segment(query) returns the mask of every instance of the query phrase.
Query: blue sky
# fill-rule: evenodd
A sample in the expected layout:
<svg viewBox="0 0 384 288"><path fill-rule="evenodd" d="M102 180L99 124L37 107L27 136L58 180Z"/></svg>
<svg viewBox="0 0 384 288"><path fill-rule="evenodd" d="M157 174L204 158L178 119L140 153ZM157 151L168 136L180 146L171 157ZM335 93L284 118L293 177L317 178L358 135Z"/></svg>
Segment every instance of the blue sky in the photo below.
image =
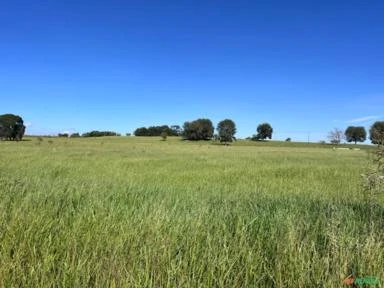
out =
<svg viewBox="0 0 384 288"><path fill-rule="evenodd" d="M350 125L369 127L375 120L384 120L384 1L310 1L97 1L15 1L2 1L0 9L0 114L13 113L22 116L27 125L27 134L53 134L66 131L83 133L92 130L111 130L123 133L132 132L136 127L166 124L172 125L199 118L210 118L215 124L222 119L231 118L237 123L238 137L246 137L255 133L258 124L268 122L274 127L274 139L290 138L301 141L317 141L325 139L328 132L334 128L343 129Z"/></svg>

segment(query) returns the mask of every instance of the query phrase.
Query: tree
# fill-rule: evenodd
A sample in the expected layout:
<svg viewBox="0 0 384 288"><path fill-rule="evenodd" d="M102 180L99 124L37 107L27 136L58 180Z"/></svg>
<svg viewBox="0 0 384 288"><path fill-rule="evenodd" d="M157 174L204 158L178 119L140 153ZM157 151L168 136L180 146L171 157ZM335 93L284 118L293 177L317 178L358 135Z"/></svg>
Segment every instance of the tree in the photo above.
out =
<svg viewBox="0 0 384 288"><path fill-rule="evenodd" d="M88 132L82 134L82 137L95 137L112 136L120 136L120 134L112 131L99 131L96 130Z"/></svg>
<svg viewBox="0 0 384 288"><path fill-rule="evenodd" d="M366 136L367 136L365 128L361 126L349 126L345 131L345 137L347 142L355 142L355 144L358 142L363 142L366 140Z"/></svg>
<svg viewBox="0 0 384 288"><path fill-rule="evenodd" d="M59 132L58 137L67 138L69 137L69 133L60 133Z"/></svg>
<svg viewBox="0 0 384 288"><path fill-rule="evenodd" d="M183 132L182 127L178 125L172 125L170 128L172 131L173 136L181 136Z"/></svg>
<svg viewBox="0 0 384 288"><path fill-rule="evenodd" d="M160 126L156 126L142 127L138 128L134 131L134 135L137 136L161 136L162 132L166 132L168 137L169 136L180 136L180 126L176 125L171 126L171 128L167 125L164 125Z"/></svg>
<svg viewBox="0 0 384 288"><path fill-rule="evenodd" d="M373 144L384 145L384 121L376 121L371 127L369 133L370 131L370 139Z"/></svg>
<svg viewBox="0 0 384 288"><path fill-rule="evenodd" d="M328 137L329 141L333 144L339 144L343 138L344 136L344 135L343 131L337 128L333 128L335 129L333 130L328 133Z"/></svg>
<svg viewBox="0 0 384 288"><path fill-rule="evenodd" d="M145 127L140 127L142 128L138 128L134 131L134 135L137 136L148 136L148 129Z"/></svg>
<svg viewBox="0 0 384 288"><path fill-rule="evenodd" d="M12 114L2 114L4 115L0 115L0 139L14 140L18 141L21 140L24 135L25 131L24 121L23 120L20 116Z"/></svg>
<svg viewBox="0 0 384 288"><path fill-rule="evenodd" d="M236 127L235 122L229 119L225 119L225 120L220 121L217 126L218 136L220 142L232 142L235 138L234 136L236 132Z"/></svg>
<svg viewBox="0 0 384 288"><path fill-rule="evenodd" d="M198 119L191 122L185 122L183 128L183 138L187 140L210 140L213 136L214 128L212 123L211 120L207 119Z"/></svg>
<svg viewBox="0 0 384 288"><path fill-rule="evenodd" d="M266 138L272 139L272 137L273 129L269 123L263 123L259 125L258 124L257 131L257 135L252 138L254 140L261 140L268 139Z"/></svg>

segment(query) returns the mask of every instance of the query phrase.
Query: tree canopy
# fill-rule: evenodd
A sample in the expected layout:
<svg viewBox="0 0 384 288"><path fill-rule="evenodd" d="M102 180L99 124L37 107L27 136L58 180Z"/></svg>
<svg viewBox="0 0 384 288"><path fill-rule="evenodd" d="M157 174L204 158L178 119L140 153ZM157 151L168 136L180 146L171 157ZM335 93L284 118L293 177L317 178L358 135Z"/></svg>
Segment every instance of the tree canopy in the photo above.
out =
<svg viewBox="0 0 384 288"><path fill-rule="evenodd" d="M189 122L185 122L183 128L183 138L187 140L210 140L213 136L214 128L212 123L211 120L207 119L199 119Z"/></svg>
<svg viewBox="0 0 384 288"><path fill-rule="evenodd" d="M12 114L2 114L4 115L0 115L0 139L12 140L16 140L17 141L21 140L24 135L25 131L24 121L23 120L20 116Z"/></svg>
<svg viewBox="0 0 384 288"><path fill-rule="evenodd" d="M96 130L88 132L82 134L82 137L94 137L111 136L120 136L120 134L112 131L99 131Z"/></svg>
<svg viewBox="0 0 384 288"><path fill-rule="evenodd" d="M181 127L178 125L174 125L170 127L167 125L160 125L162 126L158 126L142 127L138 128L134 131L134 135L137 136L161 136L164 131L168 136L180 136L181 134Z"/></svg>
<svg viewBox="0 0 384 288"><path fill-rule="evenodd" d="M68 133L58 133L58 135L57 136L61 138L66 138L70 137L70 134Z"/></svg>
<svg viewBox="0 0 384 288"><path fill-rule="evenodd" d="M384 121L376 121L371 127L369 133L370 131L370 139L373 144L377 144L382 145L384 144Z"/></svg>
<svg viewBox="0 0 384 288"><path fill-rule="evenodd" d="M358 142L364 142L366 139L367 134L365 128L362 126L349 126L345 131L345 137L347 142L354 142L355 144Z"/></svg>
<svg viewBox="0 0 384 288"><path fill-rule="evenodd" d="M257 130L257 134L253 137L251 138L254 140L263 140L268 139L266 138L272 139L273 128L272 127L269 123L263 123L259 125L258 124Z"/></svg>
<svg viewBox="0 0 384 288"><path fill-rule="evenodd" d="M217 126L218 135L220 142L232 142L235 138L234 136L236 132L236 127L235 122L229 119L225 119L225 120L220 121Z"/></svg>

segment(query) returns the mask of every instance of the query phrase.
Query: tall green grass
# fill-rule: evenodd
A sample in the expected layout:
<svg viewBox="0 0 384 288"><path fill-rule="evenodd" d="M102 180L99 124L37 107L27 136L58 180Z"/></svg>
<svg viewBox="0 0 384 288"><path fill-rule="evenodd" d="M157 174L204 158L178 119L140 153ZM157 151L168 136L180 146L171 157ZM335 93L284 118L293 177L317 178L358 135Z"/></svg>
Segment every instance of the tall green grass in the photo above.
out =
<svg viewBox="0 0 384 288"><path fill-rule="evenodd" d="M321 147L273 145L247 145L240 143L228 147L206 143L193 143L170 139L165 141L155 138L118 137L87 139L50 139L25 141L17 143L0 142L0 286L9 287L341 287L343 279L351 273L362 276L384 277L384 208L364 201L360 174L364 172L368 157L366 151L339 151Z"/></svg>

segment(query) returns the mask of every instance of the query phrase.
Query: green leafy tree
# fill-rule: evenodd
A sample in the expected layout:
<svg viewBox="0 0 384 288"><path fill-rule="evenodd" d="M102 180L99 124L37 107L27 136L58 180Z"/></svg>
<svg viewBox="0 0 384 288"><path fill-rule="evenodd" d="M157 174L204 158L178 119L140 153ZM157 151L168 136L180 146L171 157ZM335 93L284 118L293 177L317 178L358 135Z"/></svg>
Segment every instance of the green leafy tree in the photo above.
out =
<svg viewBox="0 0 384 288"><path fill-rule="evenodd" d="M370 131L370 139L373 144L375 144L384 145L384 121L376 121L371 127L369 133Z"/></svg>
<svg viewBox="0 0 384 288"><path fill-rule="evenodd" d="M269 123L263 123L259 125L258 124L257 131L257 135L254 137L252 138L255 140L263 140L268 139L266 138L272 139L273 128L272 127Z"/></svg>
<svg viewBox="0 0 384 288"><path fill-rule="evenodd" d="M176 125L174 125L170 127L167 125L164 125L160 126L156 126L142 127L138 128L134 131L134 135L137 136L161 136L162 133L165 132L167 133L167 136L180 136L180 126Z"/></svg>
<svg viewBox="0 0 384 288"><path fill-rule="evenodd" d="M367 134L365 128L361 126L349 126L345 131L345 137L347 142L354 142L355 144L358 142L363 142L366 140Z"/></svg>
<svg viewBox="0 0 384 288"><path fill-rule="evenodd" d="M211 120L207 119L198 119L191 122L185 122L183 128L183 138L187 140L210 140L213 136L214 128L212 123Z"/></svg>
<svg viewBox="0 0 384 288"><path fill-rule="evenodd" d="M231 142L235 139L234 135L236 134L236 127L235 122L229 119L227 119L220 121L217 126L218 136L218 137L220 140L220 142Z"/></svg>
<svg viewBox="0 0 384 288"><path fill-rule="evenodd" d="M67 138L69 137L69 134L67 133L60 133L59 132L58 137Z"/></svg>
<svg viewBox="0 0 384 288"><path fill-rule="evenodd" d="M178 125L173 125L169 128L172 130L172 135L175 136L181 136L183 132L182 127Z"/></svg>
<svg viewBox="0 0 384 288"><path fill-rule="evenodd" d="M0 138L3 139L10 140L14 140L18 141L21 140L24 135L25 131L24 121L23 120L20 116L12 114L2 114L4 115L0 115Z"/></svg>
<svg viewBox="0 0 384 288"><path fill-rule="evenodd" d="M145 127L139 127L141 128L137 128L134 132L134 135L137 136L149 136L148 133L148 129Z"/></svg>
<svg viewBox="0 0 384 288"><path fill-rule="evenodd" d="M120 134L112 131L99 131L96 130L88 132L82 134L82 137L95 137L112 136L120 136Z"/></svg>

